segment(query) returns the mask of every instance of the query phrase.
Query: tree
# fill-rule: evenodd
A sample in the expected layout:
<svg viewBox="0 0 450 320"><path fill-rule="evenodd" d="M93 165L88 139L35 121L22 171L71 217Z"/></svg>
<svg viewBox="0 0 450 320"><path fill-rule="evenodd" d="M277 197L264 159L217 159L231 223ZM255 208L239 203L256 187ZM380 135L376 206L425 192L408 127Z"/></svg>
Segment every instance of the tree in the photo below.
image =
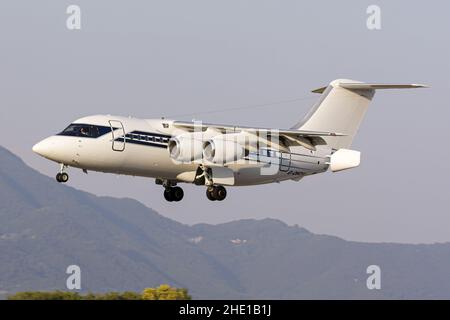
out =
<svg viewBox="0 0 450 320"><path fill-rule="evenodd" d="M172 287L168 284L164 284L156 288L147 288L143 290L142 297L143 300L190 300L191 298L188 293L187 289L181 288L182 289Z"/></svg>
<svg viewBox="0 0 450 320"><path fill-rule="evenodd" d="M54 292L19 292L15 294L8 296L8 300L81 300L82 296L75 292L52 291Z"/></svg>
<svg viewBox="0 0 450 320"><path fill-rule="evenodd" d="M172 287L164 283L157 288L147 288L141 293L128 291L122 292L91 293L89 293L82 295L76 292L55 291L43 292L36 291L24 292L18 292L8 296L8 300L190 300L191 298L188 293L187 289L181 289Z"/></svg>

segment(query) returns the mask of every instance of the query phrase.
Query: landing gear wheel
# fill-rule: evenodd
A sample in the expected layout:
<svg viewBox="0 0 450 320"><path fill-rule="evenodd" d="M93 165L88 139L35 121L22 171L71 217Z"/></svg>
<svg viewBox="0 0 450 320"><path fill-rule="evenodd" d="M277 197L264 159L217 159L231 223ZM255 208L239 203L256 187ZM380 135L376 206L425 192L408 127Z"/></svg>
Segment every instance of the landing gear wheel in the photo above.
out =
<svg viewBox="0 0 450 320"><path fill-rule="evenodd" d="M216 200L221 201L223 201L226 197L227 193L225 188L222 186L216 186L213 191L213 196Z"/></svg>
<svg viewBox="0 0 450 320"><path fill-rule="evenodd" d="M167 201L172 202L174 201L177 202L182 200L184 196L184 192L182 188L180 187L171 187L164 190L164 197Z"/></svg>
<svg viewBox="0 0 450 320"><path fill-rule="evenodd" d="M66 183L69 179L69 175L67 173L63 172L64 173L58 173L56 176L56 178L57 182L62 183Z"/></svg>
<svg viewBox="0 0 450 320"><path fill-rule="evenodd" d="M169 189L164 190L164 198L169 202L170 202L174 201L172 191L171 193L171 188Z"/></svg>
<svg viewBox="0 0 450 320"><path fill-rule="evenodd" d="M222 186L211 186L207 188L206 193L208 199L212 201L221 201L225 199L227 194L226 189Z"/></svg>
<svg viewBox="0 0 450 320"><path fill-rule="evenodd" d="M60 178L62 183L66 183L69 179L69 175L66 173L61 173Z"/></svg>
<svg viewBox="0 0 450 320"><path fill-rule="evenodd" d="M182 200L184 196L184 192L182 188L180 187L173 187L171 190L171 192L173 200L177 202Z"/></svg>
<svg viewBox="0 0 450 320"><path fill-rule="evenodd" d="M207 198L211 201L215 201L216 200L213 194L214 188L215 187L208 187L206 190L206 194Z"/></svg>

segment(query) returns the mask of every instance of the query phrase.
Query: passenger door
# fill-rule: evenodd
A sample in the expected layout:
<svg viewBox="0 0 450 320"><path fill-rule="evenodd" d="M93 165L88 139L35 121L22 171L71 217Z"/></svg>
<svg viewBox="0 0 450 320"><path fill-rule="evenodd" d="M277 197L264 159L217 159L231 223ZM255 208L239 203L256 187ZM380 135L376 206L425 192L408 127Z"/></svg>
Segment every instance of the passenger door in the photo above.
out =
<svg viewBox="0 0 450 320"><path fill-rule="evenodd" d="M126 139L125 136L125 130L123 125L121 121L115 120L111 120L109 121L112 131L112 150L121 152L125 150Z"/></svg>

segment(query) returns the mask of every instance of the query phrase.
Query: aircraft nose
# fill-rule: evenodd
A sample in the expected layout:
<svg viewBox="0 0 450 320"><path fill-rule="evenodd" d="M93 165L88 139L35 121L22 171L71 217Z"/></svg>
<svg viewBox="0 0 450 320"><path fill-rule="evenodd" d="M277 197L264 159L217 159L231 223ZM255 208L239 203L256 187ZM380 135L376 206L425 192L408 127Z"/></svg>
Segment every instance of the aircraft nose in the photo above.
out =
<svg viewBox="0 0 450 320"><path fill-rule="evenodd" d="M67 137L55 136L51 136L39 142L32 147L32 151L41 156L49 160L61 163L67 163L73 161L74 154L74 150L76 150L76 142L71 139L67 139Z"/></svg>
<svg viewBox="0 0 450 320"><path fill-rule="evenodd" d="M33 146L32 151L36 153L41 156L45 157L48 156L48 155L50 151L50 144L48 140L49 139L44 139Z"/></svg>

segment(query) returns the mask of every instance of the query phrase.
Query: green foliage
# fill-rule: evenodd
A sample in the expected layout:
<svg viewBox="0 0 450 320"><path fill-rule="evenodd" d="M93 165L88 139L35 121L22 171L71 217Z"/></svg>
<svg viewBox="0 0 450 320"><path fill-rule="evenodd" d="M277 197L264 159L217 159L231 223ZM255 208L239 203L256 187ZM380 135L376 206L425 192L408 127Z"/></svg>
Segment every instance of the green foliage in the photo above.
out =
<svg viewBox="0 0 450 320"><path fill-rule="evenodd" d="M82 297L83 300L142 300L142 295L139 293L127 291L122 293L120 292L110 292L102 294L98 294L90 293Z"/></svg>
<svg viewBox="0 0 450 320"><path fill-rule="evenodd" d="M79 293L73 292L56 291L50 292L39 292L19 292L9 296L8 297L9 300L81 300L82 296Z"/></svg>
<svg viewBox="0 0 450 320"><path fill-rule="evenodd" d="M188 294L187 289L180 289L172 287L168 285L162 285L157 288L147 288L141 293L128 291L124 292L91 293L83 295L76 292L55 291L43 292L38 291L24 292L18 292L8 296L8 300L190 300L191 298Z"/></svg>
<svg viewBox="0 0 450 320"><path fill-rule="evenodd" d="M187 289L182 288L182 289L172 287L166 284L162 284L157 288L147 288L143 291L142 296L142 300L191 300L191 296L189 296Z"/></svg>

